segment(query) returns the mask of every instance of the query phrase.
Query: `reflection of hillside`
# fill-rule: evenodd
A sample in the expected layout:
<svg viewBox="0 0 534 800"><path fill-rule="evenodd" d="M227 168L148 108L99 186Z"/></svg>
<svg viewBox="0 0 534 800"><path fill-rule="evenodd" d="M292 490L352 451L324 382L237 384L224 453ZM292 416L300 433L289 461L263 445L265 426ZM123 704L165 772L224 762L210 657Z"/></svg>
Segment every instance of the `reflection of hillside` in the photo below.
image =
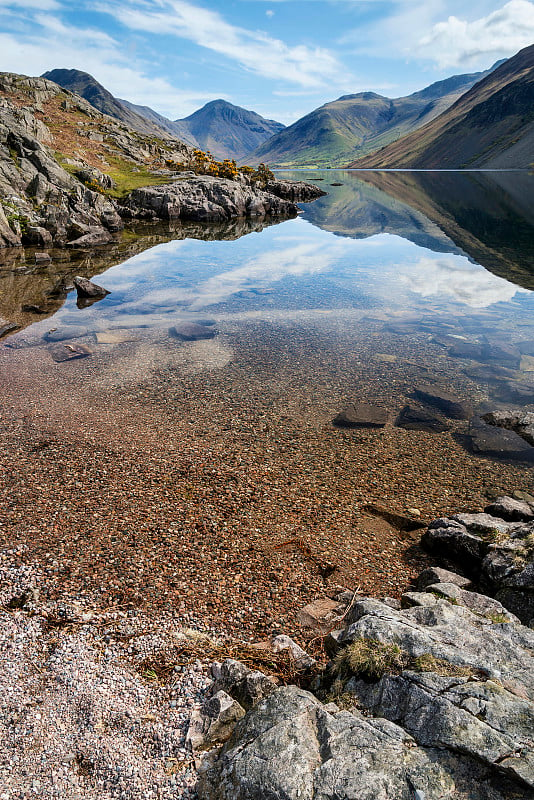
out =
<svg viewBox="0 0 534 800"><path fill-rule="evenodd" d="M63 249L49 250L53 261L43 264L35 264L35 248L7 248L0 251L0 317L24 328L37 321L51 316L61 308L72 286L72 278L77 275L90 278L152 247L172 240L189 238L204 240L235 240L249 233L260 231L271 224L275 224L281 220L235 219L227 223L216 224L188 223L177 225L147 225L131 226L127 234L121 241L89 252L71 251ZM27 306L33 306L43 313L22 310Z"/></svg>
<svg viewBox="0 0 534 800"><path fill-rule="evenodd" d="M383 233L395 234L433 251L459 253L459 249L454 244L432 221L409 205L384 191L361 180L354 173L344 172L329 173L325 171L318 173L319 177L326 177L322 186L329 194L305 206L304 218L324 230L330 231L338 235L354 238L366 238ZM337 182L343 182L343 186L331 186L325 180Z"/></svg>
<svg viewBox="0 0 534 800"><path fill-rule="evenodd" d="M397 201L410 206L431 220L471 258L495 274L525 288L534 290L534 177L524 172L483 173L479 172L359 172L358 177L371 187L387 193Z"/></svg>

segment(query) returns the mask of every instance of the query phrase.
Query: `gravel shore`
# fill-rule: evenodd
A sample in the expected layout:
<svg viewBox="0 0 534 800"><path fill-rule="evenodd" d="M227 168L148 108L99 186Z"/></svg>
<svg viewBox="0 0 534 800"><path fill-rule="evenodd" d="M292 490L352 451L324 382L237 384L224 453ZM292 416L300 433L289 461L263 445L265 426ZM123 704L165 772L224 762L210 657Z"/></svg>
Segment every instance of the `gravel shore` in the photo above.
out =
<svg viewBox="0 0 534 800"><path fill-rule="evenodd" d="M185 740L192 708L202 700L211 681L208 664L200 661L176 667L163 685L143 664L146 660L172 657L173 649L181 639L197 637L200 626L198 620L190 619L193 628L182 628L170 614L149 615L133 610L115 608L103 613L87 612L81 604L65 598L59 603L42 602L40 595L46 592L50 579L31 565L15 566L26 554L20 550L0 553L0 597L1 609L0 644L2 667L0 674L0 797L4 800L26 800L34 797L44 800L120 798L124 800L191 798L195 796L196 771ZM10 608L26 597L24 609Z"/></svg>

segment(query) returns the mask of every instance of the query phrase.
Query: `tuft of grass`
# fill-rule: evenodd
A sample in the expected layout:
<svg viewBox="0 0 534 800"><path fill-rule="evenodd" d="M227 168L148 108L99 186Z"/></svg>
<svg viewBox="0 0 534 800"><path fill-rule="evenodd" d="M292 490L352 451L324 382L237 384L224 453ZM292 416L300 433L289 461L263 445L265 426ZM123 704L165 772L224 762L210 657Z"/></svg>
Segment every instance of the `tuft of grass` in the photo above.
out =
<svg viewBox="0 0 534 800"><path fill-rule="evenodd" d="M374 639L366 639L362 637L353 641L350 645L339 651L334 660L332 670L335 677L331 687L332 699L336 702L336 696L341 696L344 692L345 681L351 676L356 676L373 681L378 680L386 674L399 674L404 670L411 670L419 672L433 672L443 677L448 676L468 677L473 674L474 669L468 666L460 666L436 657L430 653L426 653L414 658L405 652L396 644L386 644Z"/></svg>
<svg viewBox="0 0 534 800"><path fill-rule="evenodd" d="M398 674L409 664L409 656L396 644L386 644L374 639L366 639L362 637L354 640L351 644L338 652L334 659L334 672L341 678L351 675L360 675L365 678L376 680L389 673Z"/></svg>
<svg viewBox="0 0 534 800"><path fill-rule="evenodd" d="M445 600L451 604L454 605L459 605L458 600L455 598L446 596L438 590L436 589L432 589L430 593L434 595L436 597L441 600Z"/></svg>
<svg viewBox="0 0 534 800"><path fill-rule="evenodd" d="M484 540L492 544L498 544L502 543L510 538L508 532L502 531L497 528L493 528L483 532L477 532L477 535L481 536Z"/></svg>
<svg viewBox="0 0 534 800"><path fill-rule="evenodd" d="M473 671L470 667L460 666L436 657L429 653L427 653L413 659L410 665L414 671L421 672L433 672L443 677L454 676L463 676L467 677L471 675Z"/></svg>
<svg viewBox="0 0 534 800"><path fill-rule="evenodd" d="M525 538L522 546L514 553L514 563L519 567L524 568L530 559L531 560L534 556L534 532L525 537Z"/></svg>
<svg viewBox="0 0 534 800"><path fill-rule="evenodd" d="M510 623L510 621L505 615L498 613L490 613L485 615L495 624Z"/></svg>

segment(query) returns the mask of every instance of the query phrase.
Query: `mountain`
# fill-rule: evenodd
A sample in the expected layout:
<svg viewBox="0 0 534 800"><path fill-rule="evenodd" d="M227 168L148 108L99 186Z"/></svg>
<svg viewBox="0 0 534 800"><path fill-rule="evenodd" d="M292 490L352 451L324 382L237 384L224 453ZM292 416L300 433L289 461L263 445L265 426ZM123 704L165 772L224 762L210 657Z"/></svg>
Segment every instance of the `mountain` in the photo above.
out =
<svg viewBox="0 0 534 800"><path fill-rule="evenodd" d="M171 136L179 138L176 134L168 132L153 120L137 112L135 107L129 107L114 96L89 74L75 69L55 69L44 73L41 77L51 81L66 89L79 95L89 102L93 107L102 112L117 119L133 129L144 135Z"/></svg>
<svg viewBox="0 0 534 800"><path fill-rule="evenodd" d="M41 76L56 83L62 87L81 96L100 111L117 119L144 135L155 135L179 139L194 147L210 151L218 159L230 158L241 159L284 128L282 124L262 117L256 113L221 100L212 101L186 118L172 121L147 106L142 106L115 97L88 73L74 69L54 69Z"/></svg>
<svg viewBox="0 0 534 800"><path fill-rule="evenodd" d="M430 169L489 168L502 169L527 168L534 163L534 45L531 45L503 63L475 85L442 114L419 130L369 156L355 161L349 165L356 168L411 168Z"/></svg>
<svg viewBox="0 0 534 800"><path fill-rule="evenodd" d="M186 126L182 125L179 120L173 121L155 111L147 106L141 106L124 99L118 99L118 102L145 119L153 123L173 137L181 140L194 147L199 147L198 143L195 139L189 132Z"/></svg>
<svg viewBox="0 0 534 800"><path fill-rule="evenodd" d="M461 253L454 243L425 213L392 192L356 173L336 171L336 185L328 186L328 194L304 206L302 210L302 218L321 229L346 238L363 239L386 233L401 237L429 250L446 253ZM317 170L317 174L321 180L328 178L329 172Z"/></svg>
<svg viewBox="0 0 534 800"><path fill-rule="evenodd" d="M490 71L477 73L453 76L406 97L392 99L370 92L346 95L315 110L282 131L256 150L249 160L253 163L264 161L271 166L302 166L306 165L333 166L345 164L350 160L374 151L420 127L439 115Z"/></svg>
<svg viewBox="0 0 534 800"><path fill-rule="evenodd" d="M358 173L352 172L347 175L389 196L392 200L407 206L430 221L464 253L491 272L530 290L534 290L534 181L528 173L467 171L416 172L412 171L396 172L369 171ZM315 203L308 207L313 215ZM305 217L313 221L305 212Z"/></svg>
<svg viewBox="0 0 534 800"><path fill-rule="evenodd" d="M202 150L209 150L217 159L232 158L239 160L247 156L261 144L284 129L284 125L278 122L264 118L256 113L231 104L224 100L219 99L210 102L187 118L175 121L186 129L195 139Z"/></svg>

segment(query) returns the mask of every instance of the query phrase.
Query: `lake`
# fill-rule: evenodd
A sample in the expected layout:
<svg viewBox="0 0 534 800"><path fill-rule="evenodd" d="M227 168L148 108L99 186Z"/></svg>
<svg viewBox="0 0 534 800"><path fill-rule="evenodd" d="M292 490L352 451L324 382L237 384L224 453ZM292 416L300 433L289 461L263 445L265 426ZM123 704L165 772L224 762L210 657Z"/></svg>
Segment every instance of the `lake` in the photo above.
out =
<svg viewBox="0 0 534 800"><path fill-rule="evenodd" d="M0 265L0 315L22 327L1 341L4 500L0 531L7 545L16 536L36 557L58 552L69 566L62 579L67 590L101 594L103 599L177 605L185 611L207 611L231 628L257 633L272 629L274 619L287 632L294 624L293 609L327 588L348 586L379 594L398 594L426 560L413 537L389 524L371 505L394 509L423 521L452 510L481 508L496 493L534 489L534 470L527 457L499 458L474 452L467 420L447 417L433 406L424 408L442 425L439 433L394 425L406 403L421 407L413 392L428 383L471 403L477 414L513 406L534 411L534 177L523 173L383 173L313 170L279 175L315 182L329 194L302 207L300 217L275 224L237 221L226 226L138 227L109 248L86 254L50 250L52 262L36 264L32 249L2 254ZM339 428L331 422L341 410L360 401L386 409L389 422L382 428ZM111 293L90 307L78 308L70 283L76 273L94 278ZM180 334L192 323L195 340L185 341Z"/></svg>

